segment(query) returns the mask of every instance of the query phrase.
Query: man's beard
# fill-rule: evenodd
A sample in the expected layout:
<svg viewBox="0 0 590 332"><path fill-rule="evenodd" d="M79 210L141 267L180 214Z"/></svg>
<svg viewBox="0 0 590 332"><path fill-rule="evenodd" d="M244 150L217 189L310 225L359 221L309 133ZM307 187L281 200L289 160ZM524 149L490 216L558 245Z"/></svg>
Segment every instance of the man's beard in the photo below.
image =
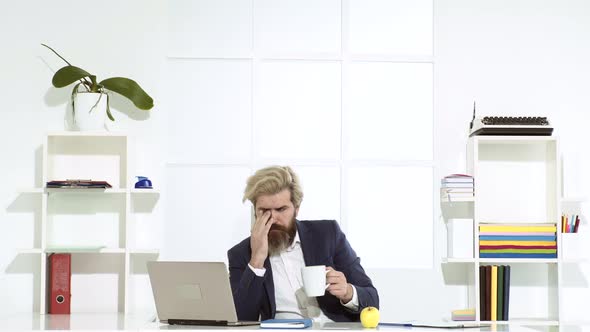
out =
<svg viewBox="0 0 590 332"><path fill-rule="evenodd" d="M275 255L285 250L293 243L296 232L296 226L295 217L293 217L289 226L287 227L275 224L272 225L268 234L268 246L270 255Z"/></svg>

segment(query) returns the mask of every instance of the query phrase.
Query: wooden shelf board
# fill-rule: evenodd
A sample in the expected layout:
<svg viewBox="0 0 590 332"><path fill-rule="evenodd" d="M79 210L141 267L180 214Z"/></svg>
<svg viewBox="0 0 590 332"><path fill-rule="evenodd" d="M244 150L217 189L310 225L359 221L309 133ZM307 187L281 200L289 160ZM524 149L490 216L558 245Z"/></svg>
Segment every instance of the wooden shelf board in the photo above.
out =
<svg viewBox="0 0 590 332"><path fill-rule="evenodd" d="M563 197L560 199L561 203L582 203L588 200L584 197Z"/></svg>
<svg viewBox="0 0 590 332"><path fill-rule="evenodd" d="M115 253L118 254L125 253L125 248L112 248L96 246L70 246L68 247L64 246L62 247L49 247L45 249L45 253L53 253L57 252L62 253L71 253L78 254L78 253L82 254L86 253L97 254L111 254Z"/></svg>
<svg viewBox="0 0 590 332"><path fill-rule="evenodd" d="M142 189L132 188L134 189L130 189L130 193L133 194L160 194L160 191L157 189Z"/></svg>
<svg viewBox="0 0 590 332"><path fill-rule="evenodd" d="M160 253L159 249L132 249L134 250L130 250L130 254L139 255L159 255Z"/></svg>
<svg viewBox="0 0 590 332"><path fill-rule="evenodd" d="M122 194L126 193L126 189L116 188L105 188L107 189L99 188L44 188L45 192L50 193L74 193L79 194L77 193L92 194Z"/></svg>
<svg viewBox="0 0 590 332"><path fill-rule="evenodd" d="M454 203L469 202L473 202L475 201L475 197L464 197L452 199L450 199L447 197L443 196L442 198L441 196L441 202L446 203L450 203L450 204Z"/></svg>
<svg viewBox="0 0 590 332"><path fill-rule="evenodd" d="M458 258L450 257L446 257L442 259L443 263L475 263L475 258Z"/></svg>
<svg viewBox="0 0 590 332"><path fill-rule="evenodd" d="M110 132L102 130L103 131L99 130L95 131L56 131L48 132L46 136L53 137L61 137L59 136L68 137L117 137L126 138L127 134L120 132Z"/></svg>
<svg viewBox="0 0 590 332"><path fill-rule="evenodd" d="M496 143L505 144L520 144L524 142L554 142L558 139L554 136L513 136L480 135L471 137L481 144L485 144L489 143L492 144Z"/></svg>

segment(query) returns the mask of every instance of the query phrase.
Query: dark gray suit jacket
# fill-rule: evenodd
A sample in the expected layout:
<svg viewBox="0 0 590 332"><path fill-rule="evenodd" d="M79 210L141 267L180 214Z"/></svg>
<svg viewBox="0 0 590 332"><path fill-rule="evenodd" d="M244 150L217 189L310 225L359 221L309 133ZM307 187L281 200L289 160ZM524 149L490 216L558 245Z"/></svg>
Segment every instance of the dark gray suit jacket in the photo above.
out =
<svg viewBox="0 0 590 332"><path fill-rule="evenodd" d="M359 303L359 309L356 313L344 307L336 297L328 293L321 297L317 298L319 305L324 314L331 319L338 322L359 321L361 310L368 306L379 307L378 293L371 281L360 264L360 259L351 247L344 234L335 220L317 220L315 221L297 221L296 223L306 266L319 265L331 266L336 270L344 273L348 282L356 287ZM236 309L239 320L262 320L274 318L276 311L273 277L270 262L267 257L264 265L267 270L264 277L258 277L248 266L251 257L250 238L247 238L228 251L230 279Z"/></svg>

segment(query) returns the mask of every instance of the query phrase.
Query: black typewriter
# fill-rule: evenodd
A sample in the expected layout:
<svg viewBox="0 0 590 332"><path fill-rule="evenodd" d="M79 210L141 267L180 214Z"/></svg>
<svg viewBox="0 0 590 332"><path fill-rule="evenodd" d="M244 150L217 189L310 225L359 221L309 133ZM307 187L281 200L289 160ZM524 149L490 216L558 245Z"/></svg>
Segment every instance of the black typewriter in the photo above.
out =
<svg viewBox="0 0 590 332"><path fill-rule="evenodd" d="M475 118L475 103L474 105L473 119L470 124L470 136L479 135L505 135L510 136L514 135L519 136L548 136L552 135L553 129L550 125L547 117L513 116L486 116L482 118Z"/></svg>

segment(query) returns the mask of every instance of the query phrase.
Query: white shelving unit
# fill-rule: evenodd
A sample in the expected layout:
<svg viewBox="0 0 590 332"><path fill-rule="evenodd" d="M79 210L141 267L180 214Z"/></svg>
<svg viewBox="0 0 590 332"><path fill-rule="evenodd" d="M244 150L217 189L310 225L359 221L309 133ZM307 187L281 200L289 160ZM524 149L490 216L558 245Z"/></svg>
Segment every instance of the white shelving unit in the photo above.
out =
<svg viewBox="0 0 590 332"><path fill-rule="evenodd" d="M558 326L563 324L562 273L564 264L571 264L572 260L562 257L562 236L560 224L562 202L566 201L561 198L561 177L558 138L551 136L475 136L469 138L467 149L467 173L474 176L475 184L475 195L473 201L462 202L468 206L467 210L471 215L469 222L473 224L473 258L458 258L448 257L443 259L443 263L462 264L469 264L467 280L468 294L468 307L476 309L476 321L481 322L479 265L511 265L509 321L497 321L493 323L503 324ZM557 237L558 259L523 259L479 258L479 226L481 222L490 223L553 223L557 225ZM441 201L445 205L451 202Z"/></svg>
<svg viewBox="0 0 590 332"><path fill-rule="evenodd" d="M51 252L68 252L72 254L72 312L76 311L74 305L77 301L90 303L94 302L114 305L117 312L129 312L129 290L133 264L142 264L146 260L155 260L159 254L157 249L137 248L134 236L134 215L132 206L137 204L155 204L159 197L159 191L151 189L133 189L130 140L126 134L105 132L53 132L47 134L43 147L42 185L52 180L87 179L109 182L114 188L104 189L62 189L34 188L21 191L25 193L39 194L41 198L40 226L36 229L34 248L24 249L19 252L39 255L38 295L39 313L46 313L47 254ZM79 280L79 290L88 289L96 293L89 285L96 284L104 298L81 300L83 291L76 292L76 284ZM81 304L80 311L94 309ZM155 195L145 203L145 195ZM103 311L109 305L103 305L97 311Z"/></svg>

